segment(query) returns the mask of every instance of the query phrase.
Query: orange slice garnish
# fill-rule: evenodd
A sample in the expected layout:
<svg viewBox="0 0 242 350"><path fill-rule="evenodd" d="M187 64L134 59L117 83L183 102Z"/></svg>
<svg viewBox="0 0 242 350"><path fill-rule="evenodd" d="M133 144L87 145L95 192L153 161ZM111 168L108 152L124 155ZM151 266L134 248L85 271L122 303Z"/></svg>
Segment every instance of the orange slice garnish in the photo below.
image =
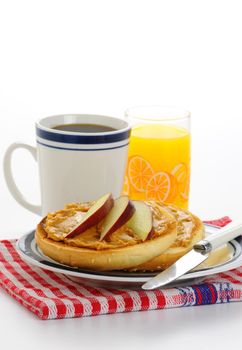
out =
<svg viewBox="0 0 242 350"><path fill-rule="evenodd" d="M148 183L154 174L154 172L149 162L147 161L143 158L139 156L134 156L129 160L128 169L128 177L131 184L137 192L145 192Z"/></svg>
<svg viewBox="0 0 242 350"><path fill-rule="evenodd" d="M165 172L160 172L153 175L153 176L149 181L147 184L146 191L146 199L151 200L156 200L165 202L168 198L171 191L171 182L169 174Z"/></svg>

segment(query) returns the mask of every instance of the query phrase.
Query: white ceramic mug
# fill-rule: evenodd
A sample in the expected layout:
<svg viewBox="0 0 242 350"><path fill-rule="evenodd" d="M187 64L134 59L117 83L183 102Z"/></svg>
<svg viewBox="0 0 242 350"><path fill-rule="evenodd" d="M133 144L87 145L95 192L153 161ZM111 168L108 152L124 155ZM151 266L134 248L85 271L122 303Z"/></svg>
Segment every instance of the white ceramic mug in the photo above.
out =
<svg viewBox="0 0 242 350"><path fill-rule="evenodd" d="M92 201L108 192L112 192L114 197L118 197L122 191L127 155L130 132L130 126L127 121L117 118L98 115L78 114L72 114L68 115L59 115L43 118L36 123L37 148L23 143L14 143L10 145L5 154L4 161L4 173L6 182L10 192L18 203L35 214L44 215L49 212L62 208L66 203ZM11 160L13 152L18 148L23 148L29 151L38 163L41 194L41 205L35 205L28 202L17 187L11 169ZM113 131L92 133L64 131L55 129L53 127L65 124L95 124L107 126L116 129Z"/></svg>

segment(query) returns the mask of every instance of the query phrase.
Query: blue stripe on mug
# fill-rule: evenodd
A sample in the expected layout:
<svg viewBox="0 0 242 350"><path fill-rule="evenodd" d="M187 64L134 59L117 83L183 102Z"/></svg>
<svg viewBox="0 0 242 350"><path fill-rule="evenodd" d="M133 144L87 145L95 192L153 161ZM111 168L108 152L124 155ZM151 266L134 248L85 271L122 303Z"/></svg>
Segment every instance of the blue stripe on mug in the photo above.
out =
<svg viewBox="0 0 242 350"><path fill-rule="evenodd" d="M82 148L72 148L56 146L45 144L37 140L37 143L43 146L51 148L60 150L77 151L85 151L83 152L90 151L106 151L121 148L126 147L130 144L128 143L126 143L122 145L106 148L92 148L88 149Z"/></svg>
<svg viewBox="0 0 242 350"><path fill-rule="evenodd" d="M102 134L92 135L76 135L64 134L43 130L37 127L36 129L36 133L40 138L56 142L71 144L97 144L112 143L125 140L129 138L131 130L132 129L129 129L124 131L120 130L120 132L114 134L100 135Z"/></svg>

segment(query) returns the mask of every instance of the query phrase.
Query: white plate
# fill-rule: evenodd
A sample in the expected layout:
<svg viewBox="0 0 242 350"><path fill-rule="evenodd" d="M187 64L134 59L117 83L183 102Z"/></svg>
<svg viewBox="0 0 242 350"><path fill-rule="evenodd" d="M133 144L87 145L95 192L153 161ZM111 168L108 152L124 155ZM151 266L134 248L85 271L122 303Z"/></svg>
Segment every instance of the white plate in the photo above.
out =
<svg viewBox="0 0 242 350"><path fill-rule="evenodd" d="M31 232L21 237L17 243L17 248L20 255L24 260L36 266L59 273L64 274L76 282L81 283L89 284L97 286L115 288L139 288L145 282L157 274L153 272L139 272L109 271L94 271L76 268L61 264L44 255L41 250L37 246L34 237L34 231ZM229 260L221 264L200 270L190 272L182 276L173 283L172 286L177 285L183 285L187 283L196 283L205 276L227 271L238 267L242 265L242 238L239 238L228 243L230 254Z"/></svg>

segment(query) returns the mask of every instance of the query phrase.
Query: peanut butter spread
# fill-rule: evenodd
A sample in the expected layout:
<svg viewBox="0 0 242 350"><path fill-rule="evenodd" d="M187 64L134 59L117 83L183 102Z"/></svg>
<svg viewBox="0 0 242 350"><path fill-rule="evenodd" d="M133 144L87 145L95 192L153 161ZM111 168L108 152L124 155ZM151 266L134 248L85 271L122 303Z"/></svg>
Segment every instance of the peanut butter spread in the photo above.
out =
<svg viewBox="0 0 242 350"><path fill-rule="evenodd" d="M178 207L172 206L167 206L167 208L170 212L170 213L174 215L177 221L177 237L175 241L171 246L172 247L187 247L191 241L193 234L194 229L196 226L195 218L193 217L189 211L179 209Z"/></svg>
<svg viewBox="0 0 242 350"><path fill-rule="evenodd" d="M48 214L45 221L42 224L48 238L57 241L62 241L68 245L98 250L123 247L136 244L142 242L131 229L124 225L108 237L101 241L99 240L102 227L102 221L97 225L92 227L74 238L65 238L70 231L80 223L85 214L93 203L85 203L81 204L75 203L67 204L64 209ZM177 246L186 246L190 241L192 237L192 232L194 225L191 214L190 213L171 206L163 206L163 205L153 201L146 202L152 211L154 232L152 238L165 234L168 229L173 223L174 226L174 215L178 222L178 237L174 244Z"/></svg>

